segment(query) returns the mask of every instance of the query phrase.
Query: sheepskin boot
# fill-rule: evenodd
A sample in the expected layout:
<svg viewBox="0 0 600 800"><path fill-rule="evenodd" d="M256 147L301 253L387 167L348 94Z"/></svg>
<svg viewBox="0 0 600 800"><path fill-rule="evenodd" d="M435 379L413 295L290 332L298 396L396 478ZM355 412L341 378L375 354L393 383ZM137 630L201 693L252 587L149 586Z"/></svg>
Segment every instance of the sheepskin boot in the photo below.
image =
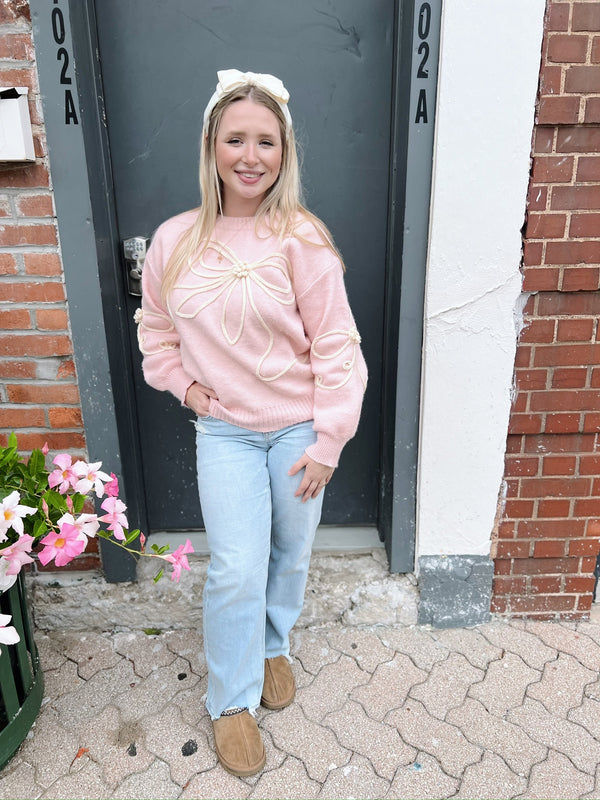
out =
<svg viewBox="0 0 600 800"><path fill-rule="evenodd" d="M277 657L265 659L264 682L260 704L269 709L276 710L282 709L291 704L295 696L296 689L295 682L289 661L286 656L282 655Z"/></svg>

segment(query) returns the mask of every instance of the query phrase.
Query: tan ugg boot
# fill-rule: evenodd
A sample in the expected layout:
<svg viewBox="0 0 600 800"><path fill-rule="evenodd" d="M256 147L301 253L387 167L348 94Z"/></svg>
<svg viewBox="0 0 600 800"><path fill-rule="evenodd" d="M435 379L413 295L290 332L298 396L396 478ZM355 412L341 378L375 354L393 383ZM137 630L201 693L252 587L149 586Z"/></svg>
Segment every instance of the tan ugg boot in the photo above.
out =
<svg viewBox="0 0 600 800"><path fill-rule="evenodd" d="M295 696L296 689L294 677L287 656L282 655L274 658L265 659L264 682L260 704L269 709L276 710L282 709L291 704Z"/></svg>
<svg viewBox="0 0 600 800"><path fill-rule="evenodd" d="M266 757L264 745L256 722L247 709L232 715L223 716L213 721L213 728L215 740L215 749L221 765L233 775L243 777L251 776L261 770L265 766Z"/></svg>

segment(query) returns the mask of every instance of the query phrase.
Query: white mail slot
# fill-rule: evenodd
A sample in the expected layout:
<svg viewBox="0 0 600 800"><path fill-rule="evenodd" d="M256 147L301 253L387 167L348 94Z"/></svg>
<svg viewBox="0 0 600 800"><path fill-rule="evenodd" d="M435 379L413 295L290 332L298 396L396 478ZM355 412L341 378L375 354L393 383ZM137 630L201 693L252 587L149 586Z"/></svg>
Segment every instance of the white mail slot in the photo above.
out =
<svg viewBox="0 0 600 800"><path fill-rule="evenodd" d="M0 162L12 162L35 161L35 156L28 102L28 87L6 87L0 89Z"/></svg>

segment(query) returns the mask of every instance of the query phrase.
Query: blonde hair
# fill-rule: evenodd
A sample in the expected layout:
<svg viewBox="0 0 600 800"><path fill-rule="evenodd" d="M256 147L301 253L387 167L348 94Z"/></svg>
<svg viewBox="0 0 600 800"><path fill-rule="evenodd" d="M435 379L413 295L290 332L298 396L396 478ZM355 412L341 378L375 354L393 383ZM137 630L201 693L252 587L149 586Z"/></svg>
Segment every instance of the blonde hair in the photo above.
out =
<svg viewBox="0 0 600 800"><path fill-rule="evenodd" d="M277 179L267 192L255 214L256 230L264 226L282 239L287 235L293 236L298 225L305 221L311 221L322 240L322 245L328 247L339 256L330 233L324 224L304 207L295 139L292 127L288 125L278 102L266 92L256 86L246 85L230 92L219 100L212 111L202 136L199 173L199 179L202 201L196 221L181 237L169 259L165 268L161 290L162 299L165 303L180 275L193 259L199 257L208 246L218 215L222 213L222 197L221 182L217 170L215 147L217 135L224 111L231 103L244 99L263 105L274 113L279 124L282 147L282 159L280 171Z"/></svg>

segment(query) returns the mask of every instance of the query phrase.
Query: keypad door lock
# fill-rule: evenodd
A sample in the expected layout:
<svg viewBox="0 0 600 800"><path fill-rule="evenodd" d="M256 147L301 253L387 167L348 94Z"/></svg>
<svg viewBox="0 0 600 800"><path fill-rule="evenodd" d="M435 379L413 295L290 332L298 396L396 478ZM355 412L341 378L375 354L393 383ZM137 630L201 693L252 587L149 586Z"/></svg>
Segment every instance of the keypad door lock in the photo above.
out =
<svg viewBox="0 0 600 800"><path fill-rule="evenodd" d="M123 240L123 251L127 278L128 292L134 296L142 296L142 291L141 280L144 263L148 246L150 242L149 238L138 236Z"/></svg>

